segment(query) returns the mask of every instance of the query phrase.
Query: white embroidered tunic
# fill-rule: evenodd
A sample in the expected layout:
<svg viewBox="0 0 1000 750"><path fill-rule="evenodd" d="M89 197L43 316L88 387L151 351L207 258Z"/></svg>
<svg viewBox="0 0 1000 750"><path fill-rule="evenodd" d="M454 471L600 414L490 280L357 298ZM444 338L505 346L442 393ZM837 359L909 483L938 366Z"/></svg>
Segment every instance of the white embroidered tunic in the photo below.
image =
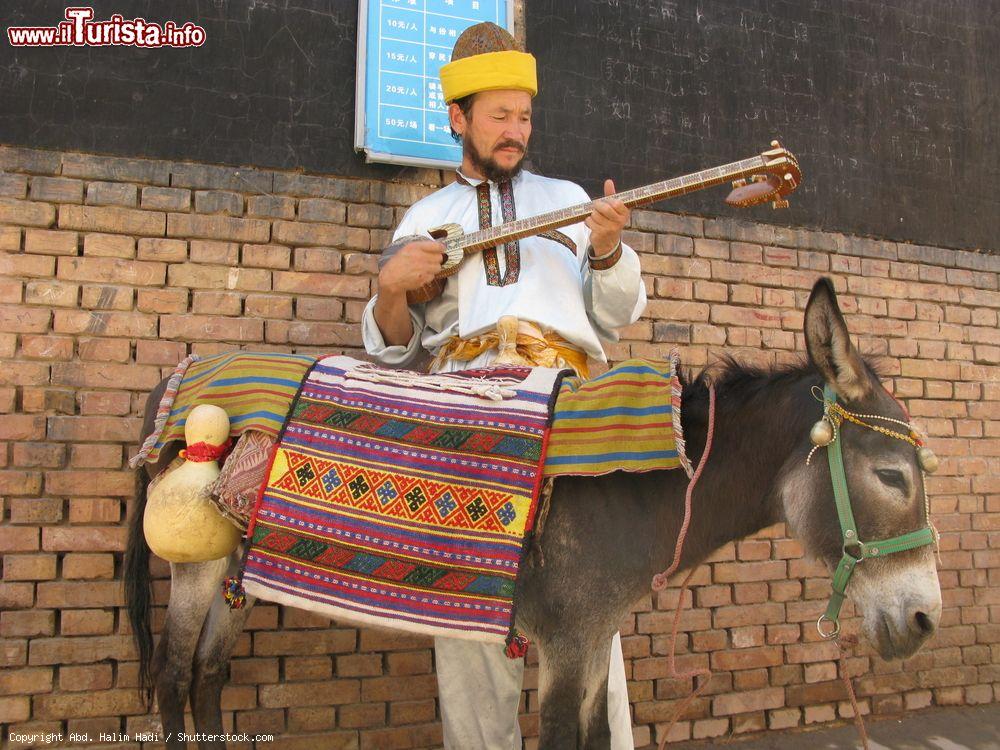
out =
<svg viewBox="0 0 1000 750"><path fill-rule="evenodd" d="M375 320L373 310L377 295L366 306L362 321L363 339L366 350L384 364L408 367L419 355L421 346L432 354L453 336L472 337L494 329L500 316L511 315L554 331L598 361L607 361L599 340L617 341L616 329L636 321L646 306L646 295L637 254L623 243L621 259L609 269L593 270L588 263L590 230L582 222L561 228L564 242L539 235L468 257L457 273L447 279L443 294L430 302L409 307L414 333L407 345L387 346ZM394 241L409 235L428 235L428 230L446 223L459 223L467 233L480 230L478 185L484 181L463 177L468 184L453 183L412 204L395 232ZM523 170L512 182L514 207L517 220L591 201L583 189L572 182L547 178ZM489 181L491 227L504 223L499 186ZM464 366L476 367L491 359L495 352L487 352Z"/></svg>

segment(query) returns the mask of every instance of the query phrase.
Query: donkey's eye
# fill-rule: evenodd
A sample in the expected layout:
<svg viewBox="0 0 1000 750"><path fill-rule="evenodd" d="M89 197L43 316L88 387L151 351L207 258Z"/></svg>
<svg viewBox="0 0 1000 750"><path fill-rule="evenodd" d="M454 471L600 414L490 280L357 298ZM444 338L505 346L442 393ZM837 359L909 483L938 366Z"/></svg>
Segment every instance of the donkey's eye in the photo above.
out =
<svg viewBox="0 0 1000 750"><path fill-rule="evenodd" d="M905 492L907 488L907 484L903 474L899 470L891 469L877 469L875 472L880 481L887 486L899 489Z"/></svg>

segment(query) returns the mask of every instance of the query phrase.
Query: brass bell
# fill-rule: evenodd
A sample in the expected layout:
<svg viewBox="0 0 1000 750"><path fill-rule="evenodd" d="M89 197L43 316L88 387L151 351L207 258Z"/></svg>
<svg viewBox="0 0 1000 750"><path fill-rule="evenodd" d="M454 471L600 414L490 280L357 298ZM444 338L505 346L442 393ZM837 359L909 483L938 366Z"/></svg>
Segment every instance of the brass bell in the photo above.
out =
<svg viewBox="0 0 1000 750"><path fill-rule="evenodd" d="M810 431L810 439L812 443L818 447L823 447L828 445L833 441L834 437L833 427L827 419L821 419L814 424Z"/></svg>
<svg viewBox="0 0 1000 750"><path fill-rule="evenodd" d="M923 470L928 473L932 473L936 472L940 465L940 461L934 452L929 448L923 446L918 449L917 454L918 462Z"/></svg>

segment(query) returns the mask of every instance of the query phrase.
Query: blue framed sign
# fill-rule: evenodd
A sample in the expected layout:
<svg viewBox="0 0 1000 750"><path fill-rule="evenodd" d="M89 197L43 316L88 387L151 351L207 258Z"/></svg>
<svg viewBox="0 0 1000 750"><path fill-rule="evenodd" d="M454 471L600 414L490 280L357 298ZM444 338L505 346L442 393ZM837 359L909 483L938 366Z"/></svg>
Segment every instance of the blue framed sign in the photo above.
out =
<svg viewBox="0 0 1000 750"><path fill-rule="evenodd" d="M368 161L438 168L454 167L462 161L461 147L451 138L447 111L438 75L440 67L448 62L457 37L470 25L489 20L511 31L513 23L513 0L360 0L359 8L355 148L364 151Z"/></svg>

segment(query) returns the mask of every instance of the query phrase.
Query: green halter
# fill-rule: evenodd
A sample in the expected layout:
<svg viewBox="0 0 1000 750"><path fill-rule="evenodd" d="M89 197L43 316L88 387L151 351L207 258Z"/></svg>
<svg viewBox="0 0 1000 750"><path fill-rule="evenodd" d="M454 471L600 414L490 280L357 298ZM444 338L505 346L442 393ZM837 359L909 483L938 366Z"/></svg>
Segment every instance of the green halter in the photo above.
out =
<svg viewBox="0 0 1000 750"><path fill-rule="evenodd" d="M821 637L827 639L836 637L840 631L839 615L851 577L857 565L866 559L881 557L935 543L935 534L928 517L926 526L918 530L880 541L864 542L860 540L849 496L839 435L835 433L834 439L826 446L836 506L843 539L843 554L834 574L832 584L833 592L825 612L817 620L817 628ZM827 384L824 388L824 397L831 404L836 404L837 398L833 390ZM832 630L824 631L823 620L832 624Z"/></svg>

